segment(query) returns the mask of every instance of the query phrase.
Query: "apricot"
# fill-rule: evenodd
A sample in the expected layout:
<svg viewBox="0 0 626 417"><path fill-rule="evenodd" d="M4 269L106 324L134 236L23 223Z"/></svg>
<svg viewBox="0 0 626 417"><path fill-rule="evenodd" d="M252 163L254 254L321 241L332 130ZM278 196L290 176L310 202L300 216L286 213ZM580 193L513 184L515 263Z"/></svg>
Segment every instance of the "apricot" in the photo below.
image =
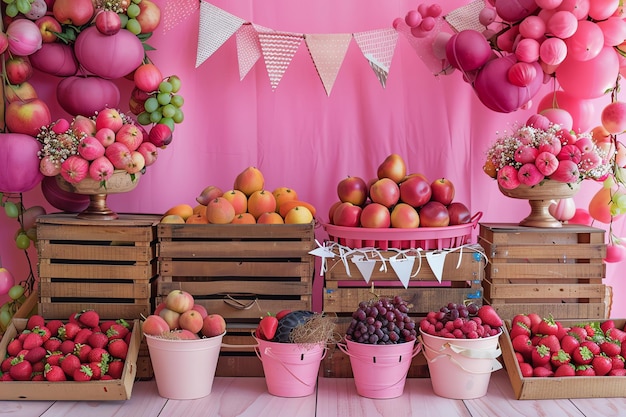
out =
<svg viewBox="0 0 626 417"><path fill-rule="evenodd" d="M209 224L208 220L205 215L199 214L193 214L193 215L187 218L185 222L187 224Z"/></svg>
<svg viewBox="0 0 626 417"><path fill-rule="evenodd" d="M316 208L311 204L307 202L299 200L295 200L293 201L289 201L282 204L280 208L279 213L284 219L288 213L293 207L301 206L305 207L309 210L314 218L316 214Z"/></svg>
<svg viewBox="0 0 626 417"><path fill-rule="evenodd" d="M204 215L206 214L206 205L198 204L193 209L193 214L197 214Z"/></svg>
<svg viewBox="0 0 626 417"><path fill-rule="evenodd" d="M208 202L206 212L206 217L209 223L216 224L230 224L235 217L235 210L233 206L229 201L222 197L218 197Z"/></svg>
<svg viewBox="0 0 626 417"><path fill-rule="evenodd" d="M288 211L284 219L285 224L307 224L313 222L313 216L309 209L303 206L297 206Z"/></svg>
<svg viewBox="0 0 626 417"><path fill-rule="evenodd" d="M280 206L285 202L288 201L298 200L297 192L290 188L286 187L280 187L275 189L272 193L275 197L277 206L276 211L278 214Z"/></svg>
<svg viewBox="0 0 626 417"><path fill-rule="evenodd" d="M236 176L233 188L242 191L248 198L253 192L263 190L265 182L263 175L259 169L251 166L246 169Z"/></svg>
<svg viewBox="0 0 626 417"><path fill-rule="evenodd" d="M235 216L235 217L231 222L231 224L256 224L256 220L252 214L245 212L247 213L242 213Z"/></svg>
<svg viewBox="0 0 626 417"><path fill-rule="evenodd" d="M184 224L185 224L185 219L184 219L180 216L176 214L169 214L171 215L166 215L162 217L160 222L163 223Z"/></svg>
<svg viewBox="0 0 626 417"><path fill-rule="evenodd" d="M181 204L174 206L167 210L164 214L164 216L171 215L178 215L184 219L182 220L185 220L189 217L194 214L193 207L187 204Z"/></svg>
<svg viewBox="0 0 626 417"><path fill-rule="evenodd" d="M257 220L257 224L284 224L284 220L280 214L276 212L268 212L261 214Z"/></svg>
<svg viewBox="0 0 626 417"><path fill-rule="evenodd" d="M261 190L259 191L255 191L248 199L248 212L252 214L257 220L261 214L268 212L274 212L276 209L276 200L273 194L266 190Z"/></svg>

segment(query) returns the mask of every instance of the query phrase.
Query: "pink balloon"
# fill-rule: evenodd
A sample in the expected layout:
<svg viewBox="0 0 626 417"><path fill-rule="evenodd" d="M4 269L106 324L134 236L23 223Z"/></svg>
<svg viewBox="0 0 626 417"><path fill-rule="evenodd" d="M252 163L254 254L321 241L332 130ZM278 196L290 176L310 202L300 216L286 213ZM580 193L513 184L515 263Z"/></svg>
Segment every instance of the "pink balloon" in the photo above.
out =
<svg viewBox="0 0 626 417"><path fill-rule="evenodd" d="M537 6L543 9L550 10L555 9L560 6L563 0L536 0L536 2Z"/></svg>
<svg viewBox="0 0 626 417"><path fill-rule="evenodd" d="M605 20L611 16L615 13L620 3L620 0L594 0L589 3L589 9L588 13L589 17L597 21Z"/></svg>
<svg viewBox="0 0 626 417"><path fill-rule="evenodd" d="M568 49L568 55L573 59L580 61L587 61L597 56L604 46L604 36L602 30L596 23L586 20L578 22L578 27L575 33L565 41Z"/></svg>
<svg viewBox="0 0 626 417"><path fill-rule="evenodd" d="M540 44L540 57L543 62L551 66L555 66L561 64L567 56L567 45L562 39L558 38L549 38Z"/></svg>
<svg viewBox="0 0 626 417"><path fill-rule="evenodd" d="M516 22L534 13L538 7L534 0L497 0L495 5L498 15L504 20L510 22Z"/></svg>
<svg viewBox="0 0 626 417"><path fill-rule="evenodd" d="M537 76L526 87L519 87L508 81L508 71L517 61L514 55L507 55L490 61L479 71L473 86L478 97L485 106L495 111L503 113L508 113L516 110L531 100L539 90L543 83L543 76ZM541 66L536 62L529 65L534 66L537 74L541 74Z"/></svg>
<svg viewBox="0 0 626 417"><path fill-rule="evenodd" d="M546 28L546 22L538 16L534 15L526 17L520 24L519 27L520 34L524 37L538 40L545 34Z"/></svg>
<svg viewBox="0 0 626 417"><path fill-rule="evenodd" d="M483 66L491 56L492 52L490 45L483 35L477 31L473 30L463 30L457 34L453 35L446 44L446 56L451 65L456 68L463 71L471 71L479 68Z"/></svg>
<svg viewBox="0 0 626 417"><path fill-rule="evenodd" d="M586 19L590 8L590 0L563 0L562 4L555 10L560 11L568 11L573 13L577 20L582 20Z"/></svg>
<svg viewBox="0 0 626 417"><path fill-rule="evenodd" d="M554 14L558 10L554 9L554 10L541 9L537 15L537 16L543 20L546 25L549 20Z"/></svg>
<svg viewBox="0 0 626 417"><path fill-rule="evenodd" d="M626 21L619 17L611 17L606 20L597 22L598 27L602 30L604 37L604 45L609 46L616 46L621 44L626 38Z"/></svg>
<svg viewBox="0 0 626 417"><path fill-rule="evenodd" d="M588 226L591 226L594 220L588 211L589 210L577 208L574 215L568 222L570 224L576 224Z"/></svg>
<svg viewBox="0 0 626 417"><path fill-rule="evenodd" d="M567 92L570 96L589 99L603 96L606 91L614 86L619 72L619 62L616 52L610 47L605 46L595 58L587 61L578 61L568 56L559 66L556 71L556 78L563 90Z"/></svg>
<svg viewBox="0 0 626 417"><path fill-rule="evenodd" d="M535 39L527 38L523 38L517 45L515 49L515 54L518 60L524 62L528 63L538 61L539 57L540 44Z"/></svg>
<svg viewBox="0 0 626 417"><path fill-rule="evenodd" d="M578 25L578 21L574 15L574 14L568 11L557 11L550 18L547 23L547 31L558 38L565 39L571 36L576 32Z"/></svg>
<svg viewBox="0 0 626 417"><path fill-rule="evenodd" d="M572 128L576 133L585 132L591 129L597 122L595 118L595 107L592 100L583 99L570 96L565 92L560 90L555 92L551 92L545 95L539 102L537 109L538 112L554 107L566 110L571 116L573 121Z"/></svg>
<svg viewBox="0 0 626 417"><path fill-rule="evenodd" d="M515 43L516 43L516 39L520 36L519 30L519 26L514 26L508 30L498 36L496 40L497 45L500 50L508 52L513 52Z"/></svg>
<svg viewBox="0 0 626 417"><path fill-rule="evenodd" d="M56 177L45 176L41 182L41 190L46 200L55 208L67 212L77 213L86 209L89 205L90 199L88 195L72 193L61 189L57 183Z"/></svg>
<svg viewBox="0 0 626 417"><path fill-rule="evenodd" d="M511 66L507 74L508 80L514 85L520 87L524 87L530 84L537 76L537 71L536 67L529 63L525 62L518 62L512 66Z"/></svg>
<svg viewBox="0 0 626 417"><path fill-rule="evenodd" d="M541 110L541 114L548 118L553 124L558 124L563 129L567 131L571 130L573 126L573 118L566 110L558 108L549 108L542 111Z"/></svg>

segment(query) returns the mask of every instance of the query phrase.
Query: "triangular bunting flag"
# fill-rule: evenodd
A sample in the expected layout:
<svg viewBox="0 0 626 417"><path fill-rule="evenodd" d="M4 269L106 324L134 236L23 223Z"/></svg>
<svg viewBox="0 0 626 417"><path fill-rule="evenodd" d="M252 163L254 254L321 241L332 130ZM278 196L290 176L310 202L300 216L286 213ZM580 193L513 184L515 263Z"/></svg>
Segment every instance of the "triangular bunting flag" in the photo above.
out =
<svg viewBox="0 0 626 417"><path fill-rule="evenodd" d="M353 36L364 56L368 61L371 67L374 71L382 86L385 87L396 45L398 37L398 32L394 29L390 28L357 33L356 32Z"/></svg>
<svg viewBox="0 0 626 417"><path fill-rule="evenodd" d="M261 56L261 49L256 29L252 25L244 24L240 28L236 33L237 51L238 56L240 80L242 80L248 73Z"/></svg>
<svg viewBox="0 0 626 417"><path fill-rule="evenodd" d="M372 259L368 259L364 256L359 255L353 255L351 260L357 267L359 271L367 283L369 283L372 273L376 263L376 260Z"/></svg>
<svg viewBox="0 0 626 417"><path fill-rule="evenodd" d="M258 35L266 67L270 80L272 90L275 90L282 78L293 57L297 51L304 35L300 34L273 32L259 32Z"/></svg>
<svg viewBox="0 0 626 417"><path fill-rule="evenodd" d="M343 61L351 40L351 34L305 34L305 41L314 64L328 96L329 96Z"/></svg>
<svg viewBox="0 0 626 417"><path fill-rule="evenodd" d="M196 62L196 69L207 59L237 31L245 21L207 2L201 2L200 11L200 18L199 35Z"/></svg>
<svg viewBox="0 0 626 417"><path fill-rule="evenodd" d="M409 282L411 277L411 273L415 262L415 256L409 256L402 258L398 258L398 255L389 258L389 261L394 271L403 285L405 289L408 288Z"/></svg>
<svg viewBox="0 0 626 417"><path fill-rule="evenodd" d="M441 283L442 279L443 270L447 253L448 252L426 252L426 258L432 271L439 283Z"/></svg>
<svg viewBox="0 0 626 417"><path fill-rule="evenodd" d="M165 6L162 14L163 22L163 34L173 29L176 26L181 23L199 9L199 4L198 0L168 0Z"/></svg>
<svg viewBox="0 0 626 417"><path fill-rule="evenodd" d="M458 32L465 30L475 30L481 32L486 28L479 22L479 13L485 8L485 4L484 0L476 0L466 5L458 8L447 14L444 18L453 29Z"/></svg>

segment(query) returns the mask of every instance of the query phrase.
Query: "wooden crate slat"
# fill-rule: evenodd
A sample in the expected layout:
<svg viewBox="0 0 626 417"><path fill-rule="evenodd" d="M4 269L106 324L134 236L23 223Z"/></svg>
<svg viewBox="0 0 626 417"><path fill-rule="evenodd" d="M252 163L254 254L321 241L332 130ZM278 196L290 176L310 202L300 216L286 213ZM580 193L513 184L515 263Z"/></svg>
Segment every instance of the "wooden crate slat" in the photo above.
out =
<svg viewBox="0 0 626 417"><path fill-rule="evenodd" d="M606 274L606 264L563 264L551 263L547 264L533 263L504 263L502 264L492 265L489 277L495 279L539 279L554 280L575 278L580 279L605 278Z"/></svg>
<svg viewBox="0 0 626 417"><path fill-rule="evenodd" d="M132 246L126 245L96 245L74 244L61 244L53 243L49 240L41 240L38 245L38 255L40 259L82 260L86 263L95 261L99 261L149 263L156 257L156 242L143 245Z"/></svg>
<svg viewBox="0 0 626 417"><path fill-rule="evenodd" d="M493 263L509 262L522 259L531 259L537 262L548 262L563 263L584 262L586 259L588 262L601 261L606 255L606 246L603 244L572 244L544 245L539 244L535 245L491 245L491 251L490 258Z"/></svg>
<svg viewBox="0 0 626 417"><path fill-rule="evenodd" d="M509 318L521 313L527 314L530 313L536 313L543 317L547 317L551 315L557 319L578 319L589 320L606 318L607 305L604 303L498 303L492 305L501 317Z"/></svg>
<svg viewBox="0 0 626 417"><path fill-rule="evenodd" d="M80 302L64 303L39 302L39 314L48 319L58 319L67 320L70 315L85 309L95 309L99 314L101 319L138 318L143 314L145 316L151 314L151 304L132 304L110 303L84 303Z"/></svg>
<svg viewBox="0 0 626 417"><path fill-rule="evenodd" d="M41 297L58 298L93 298L126 299L146 300L151 298L151 283L135 283L131 282L123 283L118 282L114 283L102 283L94 284L86 282L52 282L48 279L43 278L39 285L39 289Z"/></svg>
<svg viewBox="0 0 626 417"><path fill-rule="evenodd" d="M218 259L203 259L202 261L170 260L164 260L159 263L159 273L164 281L170 280L174 277L189 277L204 276L208 278L215 277L302 277L303 280L312 275L313 260L310 262L290 262L278 261L258 262L245 260L239 261L229 261Z"/></svg>
<svg viewBox="0 0 626 417"><path fill-rule="evenodd" d="M206 281L168 281L166 280L157 282L158 286L157 293L163 295L167 294L173 290L183 290L195 296L222 294L234 294L244 292L261 295L293 295L310 294L312 289L310 283L297 281L265 281L235 280L227 281L221 280L208 282Z"/></svg>
<svg viewBox="0 0 626 417"><path fill-rule="evenodd" d="M213 258L217 257L226 258L299 258L314 248L310 242L302 241L240 241L218 242L189 241L185 242L177 241L162 241L159 246L159 257L166 258Z"/></svg>
<svg viewBox="0 0 626 417"><path fill-rule="evenodd" d="M602 284L581 284L577 283L571 284L558 284L544 285L538 283L534 284L506 284L502 285L496 284L490 284L490 299L506 299L527 298L531 299L538 298L604 298L606 293L606 286ZM486 279L485 283L490 282Z"/></svg>
<svg viewBox="0 0 626 417"><path fill-rule="evenodd" d="M257 240L261 239L266 240L273 240L314 241L314 229L313 224L266 225L259 224L249 225L215 225L217 224L206 225L159 224L157 232L158 236L160 242L175 240L217 240L228 241L238 239L249 241Z"/></svg>
<svg viewBox="0 0 626 417"><path fill-rule="evenodd" d="M578 225L565 225L561 228L546 228L522 227L514 224L498 223L481 223L480 227L478 240L488 242L495 245L552 244L556 245L563 244L572 244L583 243L600 244L604 243L604 230L602 229Z"/></svg>
<svg viewBox="0 0 626 417"><path fill-rule="evenodd" d="M117 265L113 266L109 265L91 265L69 264L52 264L40 263L39 268L39 277L59 278L94 279L124 279L149 280L157 275L157 263L150 265L128 265L130 266Z"/></svg>

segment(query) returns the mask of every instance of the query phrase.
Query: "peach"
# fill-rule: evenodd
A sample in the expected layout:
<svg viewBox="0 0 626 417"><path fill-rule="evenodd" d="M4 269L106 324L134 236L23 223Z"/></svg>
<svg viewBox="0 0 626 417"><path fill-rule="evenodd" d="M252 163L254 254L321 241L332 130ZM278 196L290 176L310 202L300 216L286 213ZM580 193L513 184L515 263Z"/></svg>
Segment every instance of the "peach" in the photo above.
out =
<svg viewBox="0 0 626 417"><path fill-rule="evenodd" d="M244 213L248 210L248 200L245 194L241 191L236 189L232 189L223 193L222 197L231 202L235 211L236 215Z"/></svg>
<svg viewBox="0 0 626 417"><path fill-rule="evenodd" d="M252 193L248 198L248 212L254 216L257 221L261 214L268 212L274 212L276 209L276 200L274 196L271 192L264 190L259 190Z"/></svg>
<svg viewBox="0 0 626 417"><path fill-rule="evenodd" d="M209 224L208 220L204 214L193 214L193 215L187 218L185 222L187 224Z"/></svg>
<svg viewBox="0 0 626 417"><path fill-rule="evenodd" d="M286 215L284 219L284 224L310 224L313 220L313 216L310 210L303 206L296 206L289 211Z"/></svg>
<svg viewBox="0 0 626 417"><path fill-rule="evenodd" d="M176 329L179 328L179 321L180 313L174 311L169 309L170 308L165 307L159 312L159 316L163 318L168 325L170 330Z"/></svg>
<svg viewBox="0 0 626 417"><path fill-rule="evenodd" d="M150 335L160 335L170 330L169 324L162 317L158 315L153 314L146 317L142 324L142 329L143 333Z"/></svg>
<svg viewBox="0 0 626 417"><path fill-rule="evenodd" d="M287 201L291 201L298 200L298 196L296 191L288 187L280 187L275 189L272 193L276 200L276 212L280 212L279 211L281 204Z"/></svg>
<svg viewBox="0 0 626 417"><path fill-rule="evenodd" d="M256 220L252 214L246 212L235 216L235 217L231 222L231 224L256 224Z"/></svg>
<svg viewBox="0 0 626 417"><path fill-rule="evenodd" d="M242 191L248 198L254 191L262 191L265 183L263 175L259 169L251 166L246 169L236 176L233 188Z"/></svg>
<svg viewBox="0 0 626 417"><path fill-rule="evenodd" d="M208 313L206 309L203 305L195 303L193 307L192 306L192 310L199 312L203 320L207 315L208 317Z"/></svg>
<svg viewBox="0 0 626 417"><path fill-rule="evenodd" d="M261 214L257 220L257 224L284 224L284 220L280 215L279 213L273 212L267 212L262 214Z"/></svg>
<svg viewBox="0 0 626 417"><path fill-rule="evenodd" d="M231 223L235 216L235 210L232 204L227 200L223 197L218 197L208 202L206 210L206 216L209 222L213 224L226 224Z"/></svg>
<svg viewBox="0 0 626 417"><path fill-rule="evenodd" d="M203 327L203 318L200 312L197 311L192 308L192 309L186 311L180 315L179 320L179 325L182 329L187 330L193 333L199 333Z"/></svg>
<svg viewBox="0 0 626 417"><path fill-rule="evenodd" d="M166 305L166 308L182 314L183 313L189 310L191 310L194 304L194 299L192 295L188 292L181 290L173 290L169 292L164 301Z"/></svg>
<svg viewBox="0 0 626 417"><path fill-rule="evenodd" d="M217 314L209 314L203 321L203 326L200 332L206 337L213 337L218 336L222 334L226 331L226 323L224 319L221 315Z"/></svg>
<svg viewBox="0 0 626 417"><path fill-rule="evenodd" d="M174 206L167 210L164 214L164 216L171 215L173 214L178 215L184 220L185 220L189 217L194 214L193 211L193 207L187 204L180 204L175 206Z"/></svg>

